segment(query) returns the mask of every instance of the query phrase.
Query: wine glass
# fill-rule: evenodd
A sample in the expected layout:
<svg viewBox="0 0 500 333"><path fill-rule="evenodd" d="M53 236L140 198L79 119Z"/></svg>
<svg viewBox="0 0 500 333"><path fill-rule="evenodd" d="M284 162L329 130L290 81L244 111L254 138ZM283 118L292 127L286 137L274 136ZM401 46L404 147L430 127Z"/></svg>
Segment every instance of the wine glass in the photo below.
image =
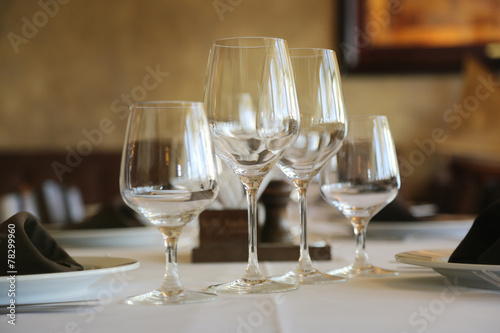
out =
<svg viewBox="0 0 500 333"><path fill-rule="evenodd" d="M257 194L263 179L280 158L285 150L291 146L298 136L300 119L292 69L286 41L278 38L247 37L245 38L231 38L216 40L212 45L209 57L205 90L205 102L216 153L232 170L239 177L245 188L248 206L249 235L248 244L249 253L248 262L244 276L240 280L208 287L209 291L219 293L244 294L278 292L298 289L298 284L281 283L273 281L263 275L258 265L257 244Z"/></svg>
<svg viewBox="0 0 500 333"><path fill-rule="evenodd" d="M301 284L314 284L340 282L347 279L322 273L312 266L307 239L307 202L306 195L309 184L329 159L339 150L346 135L346 120L338 66L335 54L332 50L303 48L290 50L301 119L300 132L299 136L292 147L285 152L278 165L282 171L293 183L299 196L299 210L301 231L300 236L300 254L298 263L293 270L282 276L272 279L276 281L288 282L297 281Z"/></svg>
<svg viewBox="0 0 500 333"><path fill-rule="evenodd" d="M374 266L370 263L365 247L366 229L371 218L396 197L400 186L399 172L394 143L390 131L386 116L349 116L348 121L348 131L345 141L337 155L330 160L320 173L320 190L323 197L327 202L334 206L349 220L353 227L356 239L356 249L354 263L346 267L327 272L328 274L341 275L349 277L368 276L382 276L395 275L399 273Z"/></svg>
<svg viewBox="0 0 500 333"><path fill-rule="evenodd" d="M179 279L177 271L177 241L185 225L197 217L216 198L218 191L217 171L210 133L203 104L199 102L169 102L146 102L132 105L122 156L120 179L120 191L125 202L160 230L163 236L166 250L166 270L161 288L145 294L127 298L124 302L128 304L149 304L153 305L202 302L216 299L218 295L193 291L184 288Z"/></svg>

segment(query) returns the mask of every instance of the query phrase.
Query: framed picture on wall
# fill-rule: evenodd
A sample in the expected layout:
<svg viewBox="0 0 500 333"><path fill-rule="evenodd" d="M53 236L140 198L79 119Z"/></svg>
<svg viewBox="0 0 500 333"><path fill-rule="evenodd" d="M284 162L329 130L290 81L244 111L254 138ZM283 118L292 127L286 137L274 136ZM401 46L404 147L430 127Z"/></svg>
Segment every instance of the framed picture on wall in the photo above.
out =
<svg viewBox="0 0 500 333"><path fill-rule="evenodd" d="M458 70L465 55L471 54L494 65L500 64L500 0L341 0L340 10L341 24L340 50L344 67L351 72L397 72L442 71Z"/></svg>

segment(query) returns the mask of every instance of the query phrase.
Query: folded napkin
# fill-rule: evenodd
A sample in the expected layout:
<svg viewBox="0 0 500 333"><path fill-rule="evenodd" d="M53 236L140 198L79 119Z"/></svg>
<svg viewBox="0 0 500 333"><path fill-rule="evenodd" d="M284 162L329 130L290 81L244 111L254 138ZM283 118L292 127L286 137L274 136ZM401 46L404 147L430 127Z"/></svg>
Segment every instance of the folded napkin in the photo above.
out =
<svg viewBox="0 0 500 333"><path fill-rule="evenodd" d="M449 259L449 263L459 263L482 264L500 265L500 200L488 207L478 215L468 233L451 255Z"/></svg>
<svg viewBox="0 0 500 333"><path fill-rule="evenodd" d="M114 228L141 227L145 226L138 214L126 205L123 203L112 203L104 206L94 215L93 215L79 223L66 225L63 229L91 229Z"/></svg>
<svg viewBox="0 0 500 333"><path fill-rule="evenodd" d="M73 271L83 270L83 267L70 257L64 249L60 247L57 243L44 228L35 216L27 212L19 212L0 224L0 275L9 275L7 271L15 271L16 275L49 273ZM12 229L14 237L10 237L16 242L10 244L16 245L10 249L16 252L9 251L8 245L9 235ZM8 253L12 255L11 262L8 261Z"/></svg>

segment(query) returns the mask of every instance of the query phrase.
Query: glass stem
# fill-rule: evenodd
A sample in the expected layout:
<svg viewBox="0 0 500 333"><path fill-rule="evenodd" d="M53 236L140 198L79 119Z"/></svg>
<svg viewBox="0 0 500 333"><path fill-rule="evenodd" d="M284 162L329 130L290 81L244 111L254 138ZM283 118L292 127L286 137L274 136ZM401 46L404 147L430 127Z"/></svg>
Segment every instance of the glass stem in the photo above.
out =
<svg viewBox="0 0 500 333"><path fill-rule="evenodd" d="M366 249L366 233L367 225L370 219L362 219L362 221L356 221L356 223L353 223L356 242L355 260L353 265L357 268L367 268L370 264L368 256Z"/></svg>
<svg viewBox="0 0 500 333"><path fill-rule="evenodd" d="M299 203L300 225L301 229L300 236L300 255L298 263L296 270L303 271L314 271L314 268L311 261L309 250L307 228L307 187L308 183L306 184L302 184L299 186L297 188L299 195Z"/></svg>
<svg viewBox="0 0 500 333"><path fill-rule="evenodd" d="M178 238L182 230L182 227L159 227L164 239L165 248L166 268L162 284L160 291L167 295L175 295L181 293L184 289L180 281L177 270L177 246Z"/></svg>
<svg viewBox="0 0 500 333"><path fill-rule="evenodd" d="M257 244L257 231L258 227L257 208L257 195L260 182L257 183L253 182L244 183L246 191L248 206L248 248L249 252L248 259L248 263L246 269L245 274L243 278L249 280L260 280L264 279L264 277L260 270L258 265Z"/></svg>

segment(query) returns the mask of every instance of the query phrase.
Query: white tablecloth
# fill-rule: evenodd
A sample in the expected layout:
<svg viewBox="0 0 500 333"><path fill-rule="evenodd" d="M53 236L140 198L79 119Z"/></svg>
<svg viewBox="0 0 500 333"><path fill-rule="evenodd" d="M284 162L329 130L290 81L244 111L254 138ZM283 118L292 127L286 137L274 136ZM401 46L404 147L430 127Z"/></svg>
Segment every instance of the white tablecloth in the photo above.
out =
<svg viewBox="0 0 500 333"><path fill-rule="evenodd" d="M456 235L435 234L436 237L417 237L400 240L384 239L368 239L367 247L373 264L402 271L398 277L352 279L348 282L325 285L303 286L297 291L279 294L257 295L221 295L217 301L188 305L158 306L131 306L120 303L123 298L155 289L160 283L164 267L161 238L152 243L132 246L96 247L74 247L67 250L73 255L107 255L138 259L141 263L140 268L115 276L107 276L91 286L86 297L97 295L102 298L103 306L56 313L17 313L16 326L9 325L6 318L0 321L0 332L219 332L385 332L500 332L500 293L492 291L453 286L432 270L396 263L393 256L400 252L425 249L454 248L460 240ZM178 270L186 288L201 290L212 284L231 281L242 276L246 263L195 264L187 262L185 251ZM316 262L318 269L327 270L346 265L353 259L354 241L351 237L326 237L332 246L334 260ZM293 266L294 262L261 262L262 270L269 275L286 273Z"/></svg>

